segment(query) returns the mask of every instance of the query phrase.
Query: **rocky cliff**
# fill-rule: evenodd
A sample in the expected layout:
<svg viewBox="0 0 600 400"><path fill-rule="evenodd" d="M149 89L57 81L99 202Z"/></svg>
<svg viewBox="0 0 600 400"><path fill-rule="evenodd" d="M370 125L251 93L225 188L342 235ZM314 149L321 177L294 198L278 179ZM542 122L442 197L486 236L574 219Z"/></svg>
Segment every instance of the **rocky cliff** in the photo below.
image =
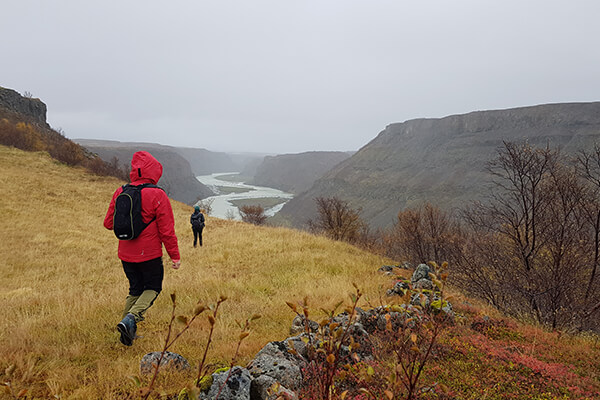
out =
<svg viewBox="0 0 600 400"><path fill-rule="evenodd" d="M26 117L30 121L39 125L45 128L50 128L46 121L47 107L40 99L22 96L17 92L11 89L0 87L0 107Z"/></svg>
<svg viewBox="0 0 600 400"><path fill-rule="evenodd" d="M315 151L296 154L288 154L273 156L266 156L263 161L256 169L254 173L254 178L250 183L255 185L271 187L295 194L308 190L316 180L336 165L350 157L350 154L345 152L321 152Z"/></svg>
<svg viewBox="0 0 600 400"><path fill-rule="evenodd" d="M460 207L475 199L481 199L485 193L489 177L485 170L486 165L496 154L503 141L527 141L536 146L559 146L566 152L574 152L580 149L589 148L600 139L600 102L584 103L553 104L494 111L481 111L435 119L418 119L389 125L379 135L350 158L339 164L321 178L308 190L287 203L280 213L298 226L316 215L314 198L319 196L330 197L335 196L350 202L351 206L363 208L362 215L372 226L387 226L393 224L398 211L428 201L446 209Z"/></svg>

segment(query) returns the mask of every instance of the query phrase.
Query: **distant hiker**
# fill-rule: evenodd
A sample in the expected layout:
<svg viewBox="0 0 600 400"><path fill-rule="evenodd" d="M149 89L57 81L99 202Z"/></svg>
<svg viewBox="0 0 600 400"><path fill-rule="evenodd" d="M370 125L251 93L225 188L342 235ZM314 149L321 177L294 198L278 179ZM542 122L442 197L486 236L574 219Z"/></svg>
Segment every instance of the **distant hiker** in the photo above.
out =
<svg viewBox="0 0 600 400"><path fill-rule="evenodd" d="M162 175L163 167L149 152L139 151L134 154L131 161L130 184L118 188L114 193L104 220L104 226L110 230L115 229L115 233L120 238L118 248L118 256L122 263L125 274L129 282L129 294L126 298L121 322L118 323L117 328L121 335L120 342L130 347L136 337L137 323L143 320L145 311L151 306L161 291L164 272L162 258L162 247L163 243L172 263L171 267L177 270L180 266L180 254L174 228L174 217L169 199L165 192L156 185ZM123 221L129 222L131 227L129 237L116 231L118 225L122 225ZM136 214L141 214L142 228L136 226ZM125 219L122 215L124 208L128 214ZM135 205L141 194L141 205ZM139 189L139 195L134 191Z"/></svg>
<svg viewBox="0 0 600 400"><path fill-rule="evenodd" d="M202 246L202 232L205 225L205 218L203 214L200 210L199 206L195 206L194 211L190 218L190 223L191 223L194 236L193 246L196 247L198 241L200 246Z"/></svg>

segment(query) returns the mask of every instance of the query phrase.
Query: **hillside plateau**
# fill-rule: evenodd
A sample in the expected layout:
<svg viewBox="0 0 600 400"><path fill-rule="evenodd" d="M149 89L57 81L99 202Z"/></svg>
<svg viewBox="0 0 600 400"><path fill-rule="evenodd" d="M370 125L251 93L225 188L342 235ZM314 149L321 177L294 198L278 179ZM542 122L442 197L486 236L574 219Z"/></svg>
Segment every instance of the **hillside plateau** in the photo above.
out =
<svg viewBox="0 0 600 400"><path fill-rule="evenodd" d="M295 154L285 154L274 156L266 156L254 173L254 178L248 183L256 185L276 188L286 192L297 194L308 190L317 179L330 170L336 165L349 157L350 153L340 152L332 152L315 151Z"/></svg>
<svg viewBox="0 0 600 400"><path fill-rule="evenodd" d="M380 273L379 266L393 262L343 243L285 228L262 227L208 217L203 248L193 248L189 222L190 207L172 200L182 259L181 270L165 269L164 289L138 330L139 337L131 348L120 345L116 328L128 286L116 253L118 243L112 232L103 229L102 222L113 191L123 182L113 178L93 175L80 168L65 166L41 152L25 152L0 145L0 179L3 195L0 211L4 221L0 227L0 299L4 312L0 324L0 379L3 398L50 398L81 399L86 398L119 399L139 396L135 377L139 375L139 361L146 352L161 350L171 316L170 293L177 293L177 313L189 315L199 299L209 305L222 295L227 297L217 318L214 344L208 354L213 369L230 363L239 334L238 322L256 313L261 314L240 349L237 365L244 365L268 342L286 338L294 315L285 303L306 299L318 319L318 308L331 309L359 284L365 294L359 305L363 309L399 301L384 294L405 271L395 278ZM422 399L600 399L600 346L597 337L574 336L561 332L550 332L505 317L454 290L455 323L441 334L438 345L424 371ZM211 324L204 317L179 339L171 350L185 356L193 366L199 364ZM168 398L175 398L182 388L192 383L196 372L162 373L155 386ZM372 361L362 384L380 385L383 399L389 365ZM367 380L374 374L382 379ZM363 398L358 394L346 398ZM145 385L149 378L141 376Z"/></svg>
<svg viewBox="0 0 600 400"><path fill-rule="evenodd" d="M296 226L301 226L316 213L314 199L318 197L338 197L363 210L361 216L374 227L385 227L394 223L397 213L404 208L417 206L427 201L448 210L485 197L490 176L486 171L486 165L496 154L503 141L527 142L537 146L559 146L564 152L573 153L582 149L591 149L596 141L600 140L600 102L587 103L572 103L543 105L503 110L480 111L437 119L417 119L388 125L380 134L351 157L336 166L315 182L311 188L293 199L282 208L281 214Z"/></svg>

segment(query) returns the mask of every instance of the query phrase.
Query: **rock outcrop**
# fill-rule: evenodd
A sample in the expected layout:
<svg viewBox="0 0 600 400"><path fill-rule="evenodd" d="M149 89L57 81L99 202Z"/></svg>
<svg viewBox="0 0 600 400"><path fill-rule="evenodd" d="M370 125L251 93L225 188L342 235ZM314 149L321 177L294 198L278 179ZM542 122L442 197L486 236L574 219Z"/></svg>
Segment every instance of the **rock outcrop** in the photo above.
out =
<svg viewBox="0 0 600 400"><path fill-rule="evenodd" d="M46 121L47 108L45 103L43 103L40 99L22 96L17 92L11 89L0 87L0 107L10 111L27 117L31 122L35 123L44 128L50 128Z"/></svg>
<svg viewBox="0 0 600 400"><path fill-rule="evenodd" d="M247 369L237 366L236 366L229 370L223 371L212 375L212 384L207 393L201 393L199 400L213 400L217 398L221 400L249 400L251 387L252 379Z"/></svg>
<svg viewBox="0 0 600 400"><path fill-rule="evenodd" d="M345 363L353 364L375 359L374 335L382 334L387 335L391 332L398 332L403 328L416 326L418 320L427 321L429 303L423 304L422 297L426 292L428 298L439 301L439 292L432 290L418 290L413 293L411 304L376 307L367 311L357 308L352 318L347 312L343 312L320 323L298 316L292 321L290 332L294 335L282 341L268 342L245 367L236 366L231 369L218 370L207 379L208 384L201 388L200 400L214 400L217 396L221 400L274 400L278 398L294 400L310 381L306 372L313 361L326 362L322 353L330 339L339 340L339 353L335 354ZM411 280L412 284L427 281L431 282L430 267L421 263L416 269ZM442 312L453 319L452 306L446 302L436 312ZM401 266L383 266L380 270L386 274ZM405 283L407 290L415 289Z"/></svg>

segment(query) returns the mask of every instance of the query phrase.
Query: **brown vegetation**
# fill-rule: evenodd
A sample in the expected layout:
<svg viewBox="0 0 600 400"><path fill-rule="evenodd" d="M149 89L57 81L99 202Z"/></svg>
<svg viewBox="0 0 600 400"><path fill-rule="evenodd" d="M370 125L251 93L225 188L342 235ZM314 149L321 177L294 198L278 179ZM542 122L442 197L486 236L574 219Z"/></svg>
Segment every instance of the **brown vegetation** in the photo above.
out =
<svg viewBox="0 0 600 400"><path fill-rule="evenodd" d="M384 245L387 255L396 259L409 261L416 264L421 263L426 263L432 260L445 260L449 262L455 262L459 256L464 240L458 222L446 212L426 202L424 206L413 209L407 209L398 213L397 220L393 227L384 234Z"/></svg>
<svg viewBox="0 0 600 400"><path fill-rule="evenodd" d="M109 163L105 162L96 155L88 152L83 147L64 137L63 133L41 126L37 123L25 121L26 117L4 110L0 108L0 144L13 147L27 151L47 151L54 159L71 166L82 166L98 176L114 176L124 180L128 180L128 171L120 167L116 158Z"/></svg>
<svg viewBox="0 0 600 400"><path fill-rule="evenodd" d="M600 145L589 152L583 151L575 157L566 157L557 149L533 147L527 143L519 144L506 142L489 165L488 170L493 178L487 201L476 202L460 213L460 219L430 204L399 212L394 227L385 231L362 235L364 223L357 212L344 201L336 198L317 198L318 218L309 224L314 232L320 232L333 239L346 241L371 250L375 249L397 260L416 264L442 260L454 264L453 282L467 292L485 300L505 313L532 320L554 329L600 330L600 280L599 276L600 251Z"/></svg>
<svg viewBox="0 0 600 400"><path fill-rule="evenodd" d="M468 251L458 267L458 283L506 312L531 318L551 328L599 329L599 315L596 306L600 285L596 277L599 230L594 217L600 215L596 188L577 171L585 171L585 159L589 168L594 158L593 154L582 153L579 161L568 159L555 149L533 147L528 144L505 143L498 155L488 166L495 179L489 201L476 203L463 214L470 233ZM594 175L588 167L588 178ZM573 162L579 162L579 169Z"/></svg>
<svg viewBox="0 0 600 400"><path fill-rule="evenodd" d="M353 209L348 202L335 197L329 198L323 197L319 197L315 199L318 215L316 219L308 221L308 225L311 231L315 233L320 233L334 240L338 240L355 243L359 240L361 231L366 225L360 217L360 210Z"/></svg>
<svg viewBox="0 0 600 400"><path fill-rule="evenodd" d="M242 219L242 221L256 225L263 225L268 217L264 213L264 208L259 205L244 205L239 208L239 212Z"/></svg>

